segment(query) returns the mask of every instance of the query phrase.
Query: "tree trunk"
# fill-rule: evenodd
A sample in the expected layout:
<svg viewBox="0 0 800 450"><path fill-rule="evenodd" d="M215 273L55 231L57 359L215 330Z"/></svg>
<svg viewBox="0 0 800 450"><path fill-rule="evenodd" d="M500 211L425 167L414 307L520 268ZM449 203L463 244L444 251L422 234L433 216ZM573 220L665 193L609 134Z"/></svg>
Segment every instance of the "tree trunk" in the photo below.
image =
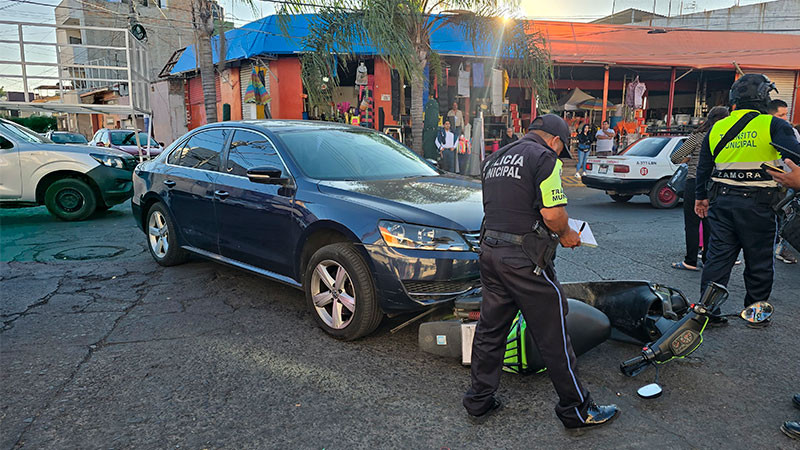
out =
<svg viewBox="0 0 800 450"><path fill-rule="evenodd" d="M418 155L423 156L424 152L423 147L423 100L424 80L420 77L413 77L411 84L412 91L411 100L411 110L412 148Z"/></svg>
<svg viewBox="0 0 800 450"><path fill-rule="evenodd" d="M217 113L216 80L211 41L214 30L214 21L211 9L210 0L196 0L192 2L194 27L197 34L198 66L200 72L203 91L205 111L206 115L206 123L212 123L217 122Z"/></svg>
<svg viewBox="0 0 800 450"><path fill-rule="evenodd" d="M412 141L412 148L419 156L424 156L423 140L424 116L424 87L427 82L422 75L412 77L411 84L412 91L411 94L411 115ZM427 51L418 40L416 46L419 65L423 73L427 63Z"/></svg>
<svg viewBox="0 0 800 450"><path fill-rule="evenodd" d="M206 123L212 123L217 122L217 103L216 94L215 71L212 57L211 36L204 36L202 32L198 40L199 66L202 84L206 117Z"/></svg>

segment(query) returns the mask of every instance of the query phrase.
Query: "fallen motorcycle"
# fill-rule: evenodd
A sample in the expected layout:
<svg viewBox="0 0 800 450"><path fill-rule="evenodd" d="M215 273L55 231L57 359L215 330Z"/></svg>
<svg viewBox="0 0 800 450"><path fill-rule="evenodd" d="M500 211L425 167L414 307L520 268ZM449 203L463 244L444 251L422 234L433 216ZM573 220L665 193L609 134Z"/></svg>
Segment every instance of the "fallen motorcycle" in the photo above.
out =
<svg viewBox="0 0 800 450"><path fill-rule="evenodd" d="M561 285L568 300L567 328L576 356L585 353L610 338L644 347L640 355L620 364L621 372L628 376L635 376L649 366L660 364L689 355L699 347L709 320L716 317L713 312L727 299L728 292L724 286L712 282L699 303L691 303L680 290L644 281L605 281L600 282L565 283ZM469 364L475 327L480 316L481 296L472 296L454 301L454 319L422 323L419 329L419 346L423 351L441 356L461 359L462 364ZM523 374L543 371L545 367L531 334L526 332L524 318L518 313L507 338L504 371ZM759 302L737 314L751 326L765 326L771 318L774 309L767 302ZM660 395L660 387L653 383L640 390L640 396L651 398Z"/></svg>

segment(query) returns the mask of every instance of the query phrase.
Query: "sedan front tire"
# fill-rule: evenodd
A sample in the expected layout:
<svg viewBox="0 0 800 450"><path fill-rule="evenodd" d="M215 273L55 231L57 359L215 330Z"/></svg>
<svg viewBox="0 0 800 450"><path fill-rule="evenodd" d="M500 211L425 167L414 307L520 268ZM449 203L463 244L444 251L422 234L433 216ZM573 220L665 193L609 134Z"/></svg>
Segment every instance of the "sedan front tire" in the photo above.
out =
<svg viewBox="0 0 800 450"><path fill-rule="evenodd" d="M307 303L317 323L323 330L337 339L352 340L368 335L377 328L382 318L372 277L368 266L352 244L348 243L335 243L321 248L312 257L306 269L304 283Z"/></svg>

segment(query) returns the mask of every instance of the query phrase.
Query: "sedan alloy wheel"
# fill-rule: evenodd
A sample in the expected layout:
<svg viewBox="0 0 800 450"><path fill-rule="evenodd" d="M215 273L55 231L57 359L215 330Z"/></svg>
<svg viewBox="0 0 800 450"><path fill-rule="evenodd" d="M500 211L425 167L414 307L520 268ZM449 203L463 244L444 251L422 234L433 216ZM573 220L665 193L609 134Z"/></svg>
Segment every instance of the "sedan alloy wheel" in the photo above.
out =
<svg viewBox="0 0 800 450"><path fill-rule="evenodd" d="M355 315L356 303L356 296L355 289L350 276L343 266L333 260L323 260L315 268L311 278L311 294L315 310L323 322L328 326L334 329L339 330L346 328L350 323Z"/></svg>
<svg viewBox="0 0 800 450"><path fill-rule="evenodd" d="M166 256L169 249L169 230L164 216L160 211L154 210L149 217L148 226L148 234L150 246L153 253L157 258L163 258Z"/></svg>

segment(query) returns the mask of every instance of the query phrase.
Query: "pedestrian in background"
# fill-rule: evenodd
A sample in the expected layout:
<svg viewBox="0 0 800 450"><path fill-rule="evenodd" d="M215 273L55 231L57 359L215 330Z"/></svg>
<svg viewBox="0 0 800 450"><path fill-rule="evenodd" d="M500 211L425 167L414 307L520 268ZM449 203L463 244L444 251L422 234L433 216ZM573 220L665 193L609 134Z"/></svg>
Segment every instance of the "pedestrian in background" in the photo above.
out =
<svg viewBox="0 0 800 450"><path fill-rule="evenodd" d="M499 148L502 148L509 144L514 142L518 140L518 137L514 133L513 127L508 127L505 132L500 141Z"/></svg>
<svg viewBox="0 0 800 450"><path fill-rule="evenodd" d="M436 145L439 150L439 163L440 169L449 172L455 172L455 148L457 143L455 135L451 130L451 125L449 120L445 120L443 126L439 131L436 140Z"/></svg>
<svg viewBox="0 0 800 450"><path fill-rule="evenodd" d="M457 102L453 102L451 109L447 112L447 120L449 120L452 131L457 139L462 134L464 123L464 119L462 111L460 111Z"/></svg>
<svg viewBox="0 0 800 450"><path fill-rule="evenodd" d="M788 244L784 242L783 238L779 238L779 241L774 250L776 259L788 264L795 264L798 262L797 258L789 248ZM788 121L788 104L782 100L778 99L775 99L770 102L768 109L768 113L777 118ZM800 143L800 133L794 128L795 137Z"/></svg>
<svg viewBox="0 0 800 450"><path fill-rule="evenodd" d="M596 132L596 152L597 156L609 156L613 153L614 139L616 133L611 129L607 120L603 120L601 129Z"/></svg>
<svg viewBox="0 0 800 450"><path fill-rule="evenodd" d="M729 116L729 108L724 106L716 106L710 110L706 120L690 136L677 151L672 154L671 159L673 164L687 163L688 169L683 201L686 253L684 261L672 264L673 269L698 271L698 254L700 238L700 226L702 222L702 233L703 239L702 262L705 263L709 241L710 229L707 218L700 219L694 211L697 166L703 141L714 124L719 120Z"/></svg>
<svg viewBox="0 0 800 450"><path fill-rule="evenodd" d="M581 127L581 131L577 134L578 148L578 163L575 176L579 178L586 173L586 163L593 140L590 130L589 124L585 124Z"/></svg>

